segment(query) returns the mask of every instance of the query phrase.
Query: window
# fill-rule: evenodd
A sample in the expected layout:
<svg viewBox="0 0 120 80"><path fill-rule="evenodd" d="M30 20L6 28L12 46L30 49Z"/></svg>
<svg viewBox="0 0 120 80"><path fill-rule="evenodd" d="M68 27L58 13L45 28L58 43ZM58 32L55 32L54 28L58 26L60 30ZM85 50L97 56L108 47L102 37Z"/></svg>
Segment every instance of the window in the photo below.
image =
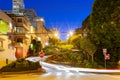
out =
<svg viewBox="0 0 120 80"><path fill-rule="evenodd" d="M12 20L15 20L13 17Z"/></svg>
<svg viewBox="0 0 120 80"><path fill-rule="evenodd" d="M0 47L3 47L3 41L0 41Z"/></svg>
<svg viewBox="0 0 120 80"><path fill-rule="evenodd" d="M15 5L13 7L14 9L19 7Z"/></svg>
<svg viewBox="0 0 120 80"><path fill-rule="evenodd" d="M16 32L19 33L21 32L20 28L16 28Z"/></svg>
<svg viewBox="0 0 120 80"><path fill-rule="evenodd" d="M19 33L23 33L23 29L20 27L16 27L16 32Z"/></svg>
<svg viewBox="0 0 120 80"><path fill-rule="evenodd" d="M18 18L18 22L22 22L22 19L20 18Z"/></svg>
<svg viewBox="0 0 120 80"><path fill-rule="evenodd" d="M18 38L17 37L16 42L20 42L23 43L23 39L22 38Z"/></svg>
<svg viewBox="0 0 120 80"><path fill-rule="evenodd" d="M0 51L4 51L5 49L3 47L3 41L0 41Z"/></svg>

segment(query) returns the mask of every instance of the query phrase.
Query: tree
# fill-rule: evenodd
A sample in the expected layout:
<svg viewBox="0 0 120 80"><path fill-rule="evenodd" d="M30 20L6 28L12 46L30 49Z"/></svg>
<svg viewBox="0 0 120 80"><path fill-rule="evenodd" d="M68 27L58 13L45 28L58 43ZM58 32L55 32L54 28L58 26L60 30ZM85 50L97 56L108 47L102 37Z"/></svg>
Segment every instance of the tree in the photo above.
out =
<svg viewBox="0 0 120 80"><path fill-rule="evenodd" d="M107 62L110 63L115 63L115 64L116 65L112 66L113 64L109 64L109 66L114 67L116 66L119 59L120 53L120 30L119 32L120 28L119 29L120 25L120 14L119 16L120 12L120 6L119 8L120 3L120 0L95 0L94 5L93 3L93 8L92 12L90 16L90 24L88 36L90 40L97 48L96 55L95 53L95 58L98 63L103 64L101 60L105 59L103 57L102 50L103 48L107 48L108 49L108 53L111 55L111 59Z"/></svg>
<svg viewBox="0 0 120 80"><path fill-rule="evenodd" d="M31 42L28 52L29 52L28 55L29 56L37 56L40 51L41 51L42 47L41 41L35 40L37 39L33 39Z"/></svg>
<svg viewBox="0 0 120 80"><path fill-rule="evenodd" d="M49 44L52 46L57 46L59 44L60 40L58 38L54 37L49 39Z"/></svg>
<svg viewBox="0 0 120 80"><path fill-rule="evenodd" d="M90 40L85 37L81 38L80 44L82 51L83 49L88 56L89 56L89 54L92 58L91 60L93 63L94 59L94 53L95 53L97 49L95 45L93 43L92 44ZM88 57L88 58L89 58L90 57Z"/></svg>
<svg viewBox="0 0 120 80"><path fill-rule="evenodd" d="M80 40L82 36L81 34L76 34L78 35L74 35L69 38L68 42L72 44L73 45L75 49L80 49Z"/></svg>

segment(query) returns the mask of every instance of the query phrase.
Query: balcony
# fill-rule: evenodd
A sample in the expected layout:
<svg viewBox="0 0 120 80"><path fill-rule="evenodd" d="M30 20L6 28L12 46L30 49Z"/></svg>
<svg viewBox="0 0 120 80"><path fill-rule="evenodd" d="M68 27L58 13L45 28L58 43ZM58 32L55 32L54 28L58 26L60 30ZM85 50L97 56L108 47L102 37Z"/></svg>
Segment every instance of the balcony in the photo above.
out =
<svg viewBox="0 0 120 80"><path fill-rule="evenodd" d="M17 26L21 27L19 26L24 27L28 32L29 30L29 26L28 26L25 24L21 22L17 23L16 26Z"/></svg>
<svg viewBox="0 0 120 80"><path fill-rule="evenodd" d="M29 39L30 37L28 34L24 33L14 33L14 38L20 38Z"/></svg>

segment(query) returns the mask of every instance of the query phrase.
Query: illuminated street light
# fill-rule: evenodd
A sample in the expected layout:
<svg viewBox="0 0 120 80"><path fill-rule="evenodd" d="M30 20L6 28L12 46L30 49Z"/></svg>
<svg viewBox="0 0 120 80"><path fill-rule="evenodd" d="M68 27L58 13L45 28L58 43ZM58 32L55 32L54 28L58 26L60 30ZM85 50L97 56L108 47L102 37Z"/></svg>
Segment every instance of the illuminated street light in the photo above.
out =
<svg viewBox="0 0 120 80"><path fill-rule="evenodd" d="M73 31L70 31L69 34L71 37L73 35Z"/></svg>
<svg viewBox="0 0 120 80"><path fill-rule="evenodd" d="M67 35L67 39L66 37L67 41L73 34L73 31L69 31Z"/></svg>
<svg viewBox="0 0 120 80"><path fill-rule="evenodd" d="M55 33L54 36L57 38L59 38L59 33Z"/></svg>
<svg viewBox="0 0 120 80"><path fill-rule="evenodd" d="M57 37L58 37L58 33L55 33L54 36Z"/></svg>

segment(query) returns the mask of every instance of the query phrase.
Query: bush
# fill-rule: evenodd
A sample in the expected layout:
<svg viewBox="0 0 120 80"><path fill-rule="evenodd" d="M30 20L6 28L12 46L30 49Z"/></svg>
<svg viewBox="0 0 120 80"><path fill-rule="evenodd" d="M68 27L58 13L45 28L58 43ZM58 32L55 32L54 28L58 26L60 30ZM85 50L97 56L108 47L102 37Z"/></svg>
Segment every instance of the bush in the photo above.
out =
<svg viewBox="0 0 120 80"><path fill-rule="evenodd" d="M45 54L45 55L49 55L58 54L60 53L59 49L54 47L47 47L43 50Z"/></svg>
<svg viewBox="0 0 120 80"><path fill-rule="evenodd" d="M109 68L118 68L115 66L119 65L115 62L106 61L106 67Z"/></svg>
<svg viewBox="0 0 120 80"><path fill-rule="evenodd" d="M0 71L5 72L14 72L23 71L32 70L36 70L42 67L40 66L39 62L33 62L23 59L19 59L17 60L16 61L11 63L12 64L9 64L6 66L0 69Z"/></svg>
<svg viewBox="0 0 120 80"><path fill-rule="evenodd" d="M53 62L58 63L59 63L72 66L77 67L91 68L104 68L102 67L95 62L93 62L93 63L89 61L84 59L84 56L82 52L73 52L66 50L67 51L63 50L66 52L61 52L61 54L53 55L46 60L49 62L55 63Z"/></svg>
<svg viewBox="0 0 120 80"><path fill-rule="evenodd" d="M66 63L66 62L73 66L75 66L81 63L82 63L83 58L82 57L82 53L78 52L72 52L68 50L64 51L66 52L61 52L61 54L59 54L55 55L57 54L53 55L47 59L48 62L53 61L57 61L61 63Z"/></svg>

